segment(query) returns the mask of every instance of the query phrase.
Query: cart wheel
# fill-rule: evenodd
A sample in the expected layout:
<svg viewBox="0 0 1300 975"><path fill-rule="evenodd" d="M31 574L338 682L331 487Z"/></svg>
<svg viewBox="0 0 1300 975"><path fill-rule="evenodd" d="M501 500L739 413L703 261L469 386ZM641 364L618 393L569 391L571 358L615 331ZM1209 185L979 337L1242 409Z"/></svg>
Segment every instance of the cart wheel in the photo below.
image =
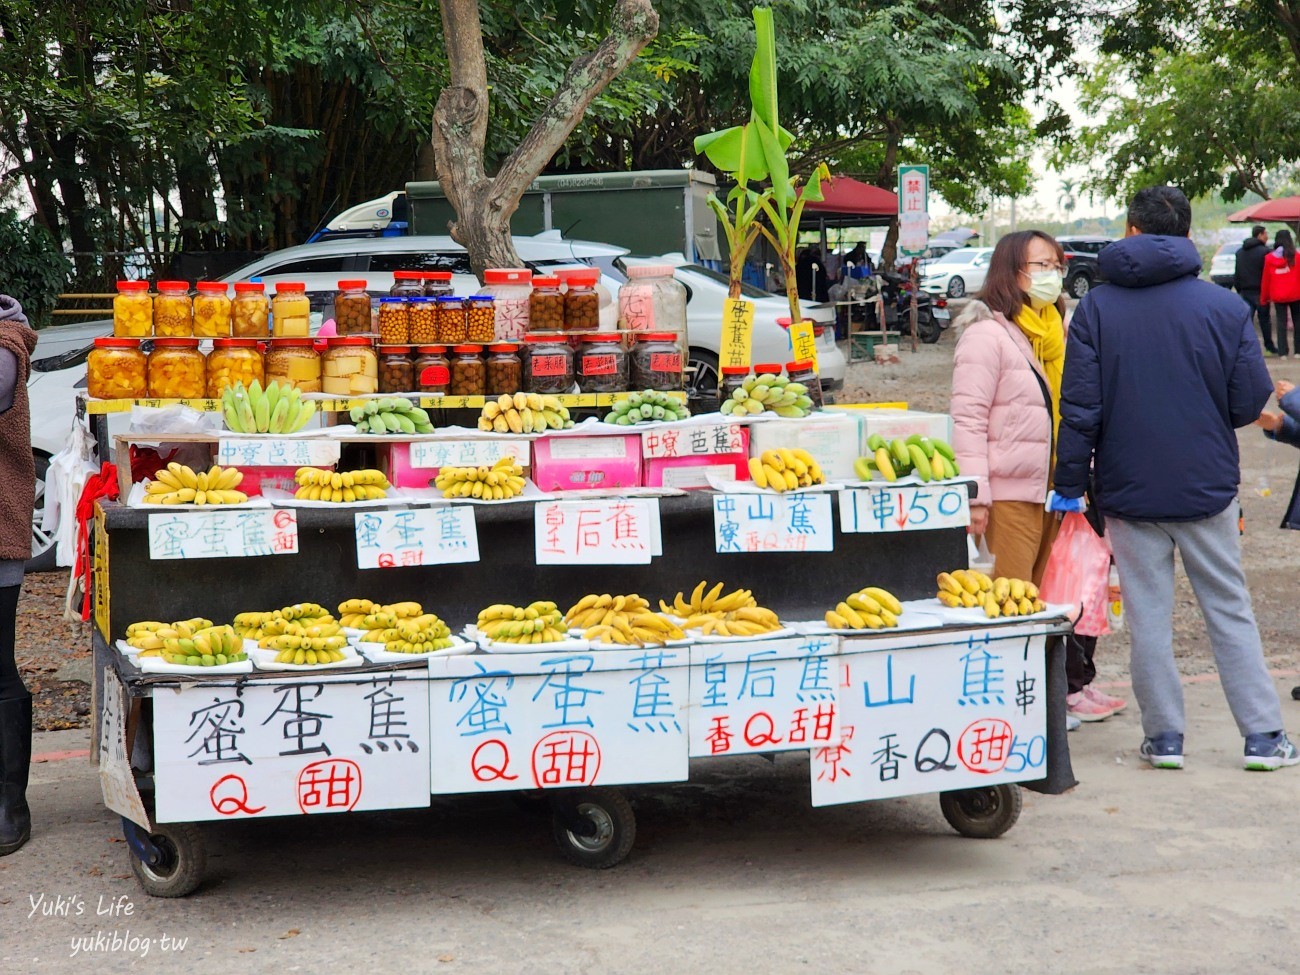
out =
<svg viewBox="0 0 1300 975"><path fill-rule="evenodd" d="M156 848L161 857L160 862L150 866L132 850L131 865L134 876L148 895L164 898L177 898L186 896L197 888L205 871L207 855L205 838L197 825L186 823L156 825L154 830L141 838Z"/></svg>
<svg viewBox="0 0 1300 975"><path fill-rule="evenodd" d="M1013 783L941 793L940 798L941 811L948 822L958 833L970 838L989 839L1001 836L1015 824L1021 812L1023 799L1020 787Z"/></svg>
<svg viewBox="0 0 1300 975"><path fill-rule="evenodd" d="M634 843L636 831L635 815L628 800L620 791L606 788L593 788L569 792L554 799L552 824L553 836L563 856L574 864L595 869L614 867L628 856Z"/></svg>

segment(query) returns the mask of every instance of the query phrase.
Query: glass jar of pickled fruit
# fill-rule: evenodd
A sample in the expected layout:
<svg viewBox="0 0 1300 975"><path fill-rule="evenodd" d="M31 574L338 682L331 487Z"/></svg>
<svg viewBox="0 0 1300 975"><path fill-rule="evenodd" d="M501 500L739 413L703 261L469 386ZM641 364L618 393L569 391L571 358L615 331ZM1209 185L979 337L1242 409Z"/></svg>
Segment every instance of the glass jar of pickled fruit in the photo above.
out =
<svg viewBox="0 0 1300 975"><path fill-rule="evenodd" d="M94 347L87 357L87 388L89 396L99 399L139 399L148 395L147 369L147 358L140 350L139 339L112 337L101 337L94 340Z"/></svg>
<svg viewBox="0 0 1300 975"><path fill-rule="evenodd" d="M237 337L265 338L269 333L269 306L262 282L239 282L234 285L235 294L232 304L232 334Z"/></svg>
<svg viewBox="0 0 1300 975"><path fill-rule="evenodd" d="M475 343L491 343L495 336L495 320L494 299L490 296L476 296L465 299L467 328L467 341Z"/></svg>
<svg viewBox="0 0 1300 975"><path fill-rule="evenodd" d="M463 343L467 341L467 324L464 298L454 297L437 298L437 339L440 344L448 344Z"/></svg>
<svg viewBox="0 0 1300 975"><path fill-rule="evenodd" d="M540 276L533 279L533 290L530 298L529 321L529 331L562 331L564 327L564 298L559 289L560 282L558 276Z"/></svg>
<svg viewBox="0 0 1300 975"><path fill-rule="evenodd" d="M390 296L380 299L378 315L378 327L379 343L387 345L409 344L409 319L408 298Z"/></svg>
<svg viewBox="0 0 1300 975"><path fill-rule="evenodd" d="M812 401L814 408L820 410L824 405L823 392L820 378L812 361L799 361L786 364L786 373L791 383L798 383L807 386L807 394Z"/></svg>
<svg viewBox="0 0 1300 975"><path fill-rule="evenodd" d="M451 380L450 365L445 346L438 345L418 346L414 367L416 386L421 393L449 393Z"/></svg>
<svg viewBox="0 0 1300 975"><path fill-rule="evenodd" d="M524 365L524 384L526 392L542 394L562 394L570 392L574 384L574 362L573 351L564 335L534 335L527 336L527 355Z"/></svg>
<svg viewBox="0 0 1300 975"><path fill-rule="evenodd" d="M504 393L511 394L522 391L522 365L518 353L519 346L512 344L494 344L489 347L490 354L487 361L487 394L496 395Z"/></svg>
<svg viewBox="0 0 1300 975"><path fill-rule="evenodd" d="M437 316L437 299L429 297L410 298L409 305L409 336L407 341L412 344L424 344L438 341Z"/></svg>
<svg viewBox="0 0 1300 975"><path fill-rule="evenodd" d="M720 368L719 387L719 401L732 397L735 391L743 386L750 371L747 366L724 366Z"/></svg>
<svg viewBox="0 0 1300 975"><path fill-rule="evenodd" d="M114 297L113 310L114 336L122 338L130 337L141 338L151 336L153 326L153 300L149 293L149 286L147 281L128 281L124 280L117 283L118 294Z"/></svg>
<svg viewBox="0 0 1300 975"><path fill-rule="evenodd" d="M564 306L565 328L569 331L594 331L600 327L600 298L596 288L600 275L600 270L595 268L588 270L571 270L561 274L567 286L564 296Z"/></svg>
<svg viewBox="0 0 1300 975"><path fill-rule="evenodd" d="M393 283L389 292L390 296L408 298L422 296L424 289L422 277L425 272L413 270L401 270L393 272Z"/></svg>
<svg viewBox="0 0 1300 975"><path fill-rule="evenodd" d="M634 390L670 391L683 389L683 362L676 334L671 332L644 332L639 334L631 356L631 385Z"/></svg>
<svg viewBox="0 0 1300 975"><path fill-rule="evenodd" d="M454 346L455 357L451 364L451 381L450 392L454 395L469 396L486 394L486 367L481 346L467 344Z"/></svg>
<svg viewBox="0 0 1300 975"><path fill-rule="evenodd" d="M155 398L172 399L204 399L207 393L205 356L199 349L199 339L188 337L162 337L154 340L147 364L148 395Z"/></svg>
<svg viewBox="0 0 1300 975"><path fill-rule="evenodd" d="M310 301L306 294L306 285L301 282L282 282L276 282L276 289L271 306L272 326L273 334L277 337L308 337L310 333Z"/></svg>
<svg viewBox="0 0 1300 975"><path fill-rule="evenodd" d="M379 393L404 393L416 391L414 363L405 346L379 346Z"/></svg>
<svg viewBox="0 0 1300 975"><path fill-rule="evenodd" d="M528 330L532 271L527 269L498 269L487 269L484 273L484 285L479 294L492 296L494 300L495 326L495 337L497 341L519 341Z"/></svg>
<svg viewBox="0 0 1300 975"><path fill-rule="evenodd" d="M265 382L264 359L257 340L250 338L218 338L213 341L213 350L207 359L207 397L214 399L220 398L225 389L241 383L247 388L255 379L260 385Z"/></svg>
<svg viewBox="0 0 1300 975"><path fill-rule="evenodd" d="M353 335L370 333L372 329L371 301L366 289L366 280L340 280L338 284L338 291L334 297L333 311L337 334L342 335Z"/></svg>
<svg viewBox="0 0 1300 975"><path fill-rule="evenodd" d="M452 282L452 271L433 271L431 272L422 272L423 284L423 296L433 298L449 296L454 294Z"/></svg>
<svg viewBox="0 0 1300 975"><path fill-rule="evenodd" d="M378 360L370 338L366 336L340 336L328 339L326 352L321 356L322 391L327 394L342 396L368 395L378 392Z"/></svg>
<svg viewBox="0 0 1300 975"><path fill-rule="evenodd" d="M265 357L265 376L267 384L277 382L283 386L294 386L304 393L313 392L322 392L322 373L321 360L311 338L292 338L270 339L270 347Z"/></svg>
<svg viewBox="0 0 1300 975"><path fill-rule="evenodd" d="M184 281L160 281L157 286L158 292L154 300L154 335L166 337L187 337L193 335L193 305L189 292L189 283Z"/></svg>
<svg viewBox="0 0 1300 975"><path fill-rule="evenodd" d="M231 335L231 302L228 296L228 286L221 282L198 282L196 286L197 293L193 302L193 333L196 337L213 338L225 337Z"/></svg>
<svg viewBox="0 0 1300 975"><path fill-rule="evenodd" d="M608 393L625 391L628 387L628 374L627 355L622 345L622 337L616 333L584 335L576 372L579 391L585 393Z"/></svg>

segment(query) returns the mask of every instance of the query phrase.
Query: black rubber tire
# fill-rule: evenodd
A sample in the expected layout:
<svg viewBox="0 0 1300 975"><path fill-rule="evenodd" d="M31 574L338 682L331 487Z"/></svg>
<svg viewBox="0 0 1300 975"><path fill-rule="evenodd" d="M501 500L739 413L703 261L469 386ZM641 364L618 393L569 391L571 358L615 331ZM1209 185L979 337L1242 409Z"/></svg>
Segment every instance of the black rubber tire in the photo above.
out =
<svg viewBox="0 0 1300 975"><path fill-rule="evenodd" d="M552 824L553 837L562 856L571 863L592 869L608 869L625 860L634 845L636 834L636 819L630 803L619 790L604 788L590 788L563 792L553 797L553 802L565 804L572 810L596 824L599 833L594 837L577 836L569 830L558 810L553 815Z"/></svg>
<svg viewBox="0 0 1300 975"><path fill-rule="evenodd" d="M41 451L33 451L35 466L36 490L33 517L32 544L32 555L25 565L25 572L38 572L51 571L57 568L55 540L38 526L43 517L45 487L50 458Z"/></svg>
<svg viewBox="0 0 1300 975"><path fill-rule="evenodd" d="M700 348L693 347L689 350L687 386L688 406L693 414L716 412L719 407L719 387L720 375L717 355Z"/></svg>
<svg viewBox="0 0 1300 975"><path fill-rule="evenodd" d="M962 836L979 839L994 839L1006 833L1017 821L1021 812L1023 801L1021 789L1017 784L1011 783L947 792L940 794L940 806L945 819Z"/></svg>
<svg viewBox="0 0 1300 975"><path fill-rule="evenodd" d="M1091 279L1086 273L1081 273L1070 279L1067 285L1067 290L1070 296L1076 299L1082 299L1091 289Z"/></svg>
<svg viewBox="0 0 1300 975"><path fill-rule="evenodd" d="M938 342L942 335L943 330L932 316L918 316L917 329L917 337L923 344L934 344Z"/></svg>
<svg viewBox="0 0 1300 975"><path fill-rule="evenodd" d="M954 298L963 298L966 294L966 286L963 278L959 276L950 279L947 291L949 297Z"/></svg>
<svg viewBox="0 0 1300 975"><path fill-rule="evenodd" d="M142 889L151 896L162 898L180 898L191 894L202 882L207 860L206 840L200 827L192 823L158 824L148 836L150 841L161 848L167 856L167 860L156 867L150 867L135 856L131 855L131 868Z"/></svg>

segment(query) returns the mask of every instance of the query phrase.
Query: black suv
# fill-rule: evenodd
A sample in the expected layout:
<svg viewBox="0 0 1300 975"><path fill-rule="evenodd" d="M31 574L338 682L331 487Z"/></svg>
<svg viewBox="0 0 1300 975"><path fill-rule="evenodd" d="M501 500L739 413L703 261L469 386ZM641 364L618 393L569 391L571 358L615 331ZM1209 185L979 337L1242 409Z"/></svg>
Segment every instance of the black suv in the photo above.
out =
<svg viewBox="0 0 1300 975"><path fill-rule="evenodd" d="M1092 286L1102 282L1098 264L1098 255L1105 246L1112 242L1112 238L1096 236L1063 236L1056 239L1065 251L1067 263L1064 285L1066 293L1077 299L1086 295Z"/></svg>

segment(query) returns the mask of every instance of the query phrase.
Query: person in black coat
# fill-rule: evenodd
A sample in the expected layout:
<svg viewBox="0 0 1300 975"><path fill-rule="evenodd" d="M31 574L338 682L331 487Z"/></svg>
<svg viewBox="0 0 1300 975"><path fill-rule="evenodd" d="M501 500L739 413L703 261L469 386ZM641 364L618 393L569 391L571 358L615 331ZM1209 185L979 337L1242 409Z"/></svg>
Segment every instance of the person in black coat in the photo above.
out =
<svg viewBox="0 0 1300 975"><path fill-rule="evenodd" d="M1274 344L1269 310L1267 306L1261 306L1259 301L1265 256L1268 252L1266 227L1256 224L1251 231L1251 236L1246 238L1236 255L1234 278L1234 288L1251 309L1252 319L1257 319L1266 355L1277 355L1277 350Z"/></svg>
<svg viewBox="0 0 1300 975"><path fill-rule="evenodd" d="M1275 388L1280 412L1263 412L1256 422L1262 428L1268 438L1300 448L1300 393L1290 381L1279 380ZM1285 514L1280 527L1285 529L1300 530L1300 474L1298 474ZM1293 699L1300 700L1300 686L1295 686L1291 692Z"/></svg>

